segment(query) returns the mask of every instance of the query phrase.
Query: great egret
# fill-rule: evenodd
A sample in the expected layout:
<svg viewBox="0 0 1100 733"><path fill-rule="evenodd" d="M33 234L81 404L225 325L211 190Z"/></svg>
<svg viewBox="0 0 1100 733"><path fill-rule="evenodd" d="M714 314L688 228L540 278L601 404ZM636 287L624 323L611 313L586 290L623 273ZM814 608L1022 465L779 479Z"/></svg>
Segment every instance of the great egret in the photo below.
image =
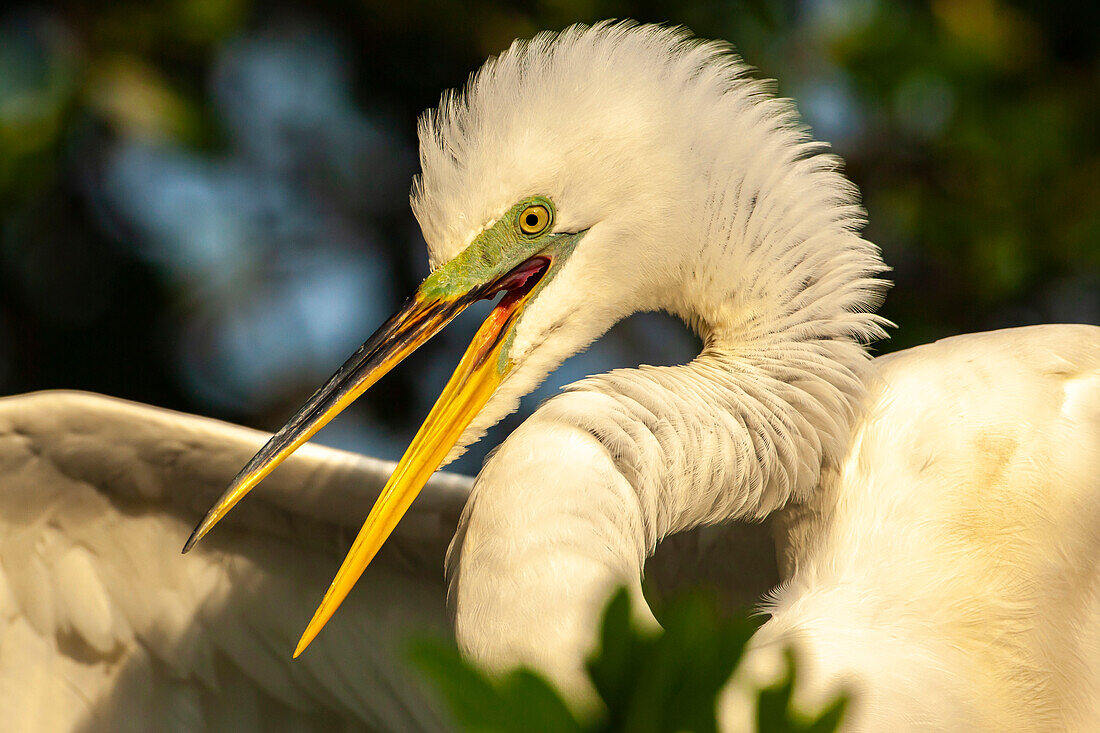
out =
<svg viewBox="0 0 1100 733"><path fill-rule="evenodd" d="M772 615L726 693L721 712L726 728L739 729L750 711L737 680L769 678L788 642L803 658L802 702L810 706L845 683L858 695L846 725L849 730L1091 730L1100 724L1100 610L1095 559L1100 548L1100 328L1055 325L959 337L870 362L862 344L884 334L874 310L885 288L878 251L858 236L862 214L836 160L804 134L789 103L773 98L724 45L695 41L677 29L601 23L518 43L479 72L462 95L449 97L421 122L421 173L412 201L429 246L434 270L415 294L249 462L186 543L189 548L280 462L383 374L475 300L504 293L380 495L294 655L314 639L407 510L415 520L439 505L438 490L428 485L429 509L412 503L432 472L504 415L555 366L634 310L663 309L682 317L705 339L703 353L684 367L626 369L579 382L542 406L488 459L469 496L447 557L448 599L457 638L466 653L495 669L524 662L542 670L582 702L587 692L580 665L593 640L596 615L612 586L625 581L648 620L640 583L644 561L664 537L697 525L775 515L784 583L770 603ZM71 604L51 619L94 647L113 625L83 623ZM360 598L354 613L383 613L386 597ZM70 561L60 588L85 575L91 561ZM293 479L281 476L276 502L288 506ZM319 471L336 454L319 451L305 464Z"/></svg>

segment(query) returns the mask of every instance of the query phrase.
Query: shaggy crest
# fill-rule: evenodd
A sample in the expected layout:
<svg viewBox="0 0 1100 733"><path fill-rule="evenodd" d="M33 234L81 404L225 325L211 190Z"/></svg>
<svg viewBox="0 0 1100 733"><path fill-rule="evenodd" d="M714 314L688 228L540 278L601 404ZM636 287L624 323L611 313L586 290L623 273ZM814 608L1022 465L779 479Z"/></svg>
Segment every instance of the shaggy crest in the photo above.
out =
<svg viewBox="0 0 1100 733"><path fill-rule="evenodd" d="M741 343L844 342L842 369L854 369L866 357L855 344L883 336L884 320L873 314L888 283L875 277L885 269L875 247L857 236L863 220L855 189L838 171L839 160L809 138L790 101L774 98L725 43L697 40L681 29L624 23L579 26L518 42L475 74L461 94L445 94L437 111L425 113L420 125L422 173L413 186L412 207L422 227L434 268L456 256L474 237L524 196L545 195L557 205L556 231L590 231L563 272L530 307L517 328L515 356L518 367L464 435L454 455L507 413L563 359L588 345L617 320L637 310L666 310L682 317L715 349Z"/></svg>

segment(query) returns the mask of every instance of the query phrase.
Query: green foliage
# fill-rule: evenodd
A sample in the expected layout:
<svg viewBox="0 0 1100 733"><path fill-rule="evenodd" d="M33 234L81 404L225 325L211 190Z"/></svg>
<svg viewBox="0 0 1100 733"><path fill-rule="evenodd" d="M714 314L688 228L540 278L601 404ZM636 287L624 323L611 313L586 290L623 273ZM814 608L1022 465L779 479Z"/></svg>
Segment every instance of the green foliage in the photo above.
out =
<svg viewBox="0 0 1100 733"><path fill-rule="evenodd" d="M607 729L652 733L684 730L715 731L714 707L717 694L733 672L757 624L748 616L720 621L712 607L699 595L686 596L671 603L665 619L665 632L651 634L640 630L630 623L630 602L625 590L614 596L605 612L599 653L588 663L589 674L608 711Z"/></svg>
<svg viewBox="0 0 1100 733"><path fill-rule="evenodd" d="M1094 122L1100 109L1095 72L1100 36L1073 27L1082 23L1094 30L1097 21L1043 9L1043 4L1017 0L937 0L931 3L866 2L862 15L820 39L837 78L842 79L856 118L856 134L836 146L848 163L848 172L863 190L869 215L868 238L880 245L899 285L889 296L883 313L901 326L885 349L904 347L954 333L1033 322L1095 320L1095 310L1085 305L1100 273L1100 136Z"/></svg>
<svg viewBox="0 0 1100 733"><path fill-rule="evenodd" d="M540 676L527 669L518 669L496 680L462 658L454 645L436 641L420 643L414 650L413 660L438 689L449 707L453 722L462 730L489 733L505 733L511 731L529 731L533 733L565 733L585 730L565 704L556 690Z"/></svg>
<svg viewBox="0 0 1100 733"><path fill-rule="evenodd" d="M758 622L747 614L723 619L702 595L687 595L673 601L664 615L664 632L638 628L631 620L629 594L621 589L605 609L599 649L587 664L590 680L603 706L601 713L587 717L575 715L551 684L529 669L519 669L495 678L462 658L453 644L423 642L414 649L414 662L435 685L451 710L452 720L460 730L497 733L532 731L543 733L590 732L672 733L676 731L716 732L716 707L718 695L740 661ZM793 709L790 704L796 677L795 658L789 653L785 678L758 693L758 730L770 733L826 733L837 729L848 700L840 697L817 716L807 716Z"/></svg>
<svg viewBox="0 0 1100 733"><path fill-rule="evenodd" d="M787 669L784 677L774 685L759 691L757 703L757 726L759 731L773 733L829 733L837 730L847 707L849 699L845 694L832 701L818 716L807 716L792 708L791 702L795 684L796 670L796 661L789 649L786 655Z"/></svg>

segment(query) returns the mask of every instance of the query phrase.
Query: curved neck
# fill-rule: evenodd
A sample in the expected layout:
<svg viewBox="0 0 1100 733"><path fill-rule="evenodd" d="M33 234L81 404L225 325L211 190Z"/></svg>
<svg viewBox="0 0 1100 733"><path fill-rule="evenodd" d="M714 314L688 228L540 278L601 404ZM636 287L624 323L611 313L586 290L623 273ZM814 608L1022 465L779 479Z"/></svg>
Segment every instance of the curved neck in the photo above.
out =
<svg viewBox="0 0 1100 733"><path fill-rule="evenodd" d="M617 468L605 445L584 429L555 419L543 419L541 410L522 424L485 464L472 491L447 556L448 606L451 610L457 640L464 653L492 669L503 670L523 663L543 672L574 696L583 697L587 690L582 662L592 643L598 617L611 587L627 582L641 599L640 576L649 545L650 512Z"/></svg>
<svg viewBox="0 0 1100 733"><path fill-rule="evenodd" d="M616 468L642 504L649 551L662 537L699 525L734 519L761 519L792 500L804 500L817 484L822 466L837 465L847 444L851 424L857 415L864 391L859 374L866 361L862 348L852 342L784 342L736 346L712 341L698 358L683 366L620 370L572 384L563 395L547 402L537 415L542 419L579 427L605 447Z"/></svg>
<svg viewBox="0 0 1100 733"><path fill-rule="evenodd" d="M759 518L791 501L806 498L816 485L821 466L839 461L862 389L852 364L862 363L862 348L851 342L776 343L765 348L739 347L714 340L696 360L684 366L620 370L581 381L546 403L503 443L479 475L447 557L448 598L460 647L479 662L502 670L523 662L543 672L582 699L588 690L582 663L592 646L600 612L611 588L624 584L634 591L639 615L653 622L640 592L644 563L662 538L695 525L742 517Z"/></svg>
<svg viewBox="0 0 1100 733"><path fill-rule="evenodd" d="M865 394L860 374L868 358L859 342L880 335L883 321L870 313L885 285L873 277L883 269L875 248L854 234L860 220L850 186L835 170L836 161L795 143L772 124L745 128L769 139L758 146L740 145L735 155L715 155L697 166L709 184L696 190L725 192L695 204L703 226L684 243L683 259L672 270L648 269L662 280L654 283L641 307L669 310L701 333L706 346L698 358L683 366L620 370L578 382L542 406L487 462L477 480L447 558L449 601L460 646L480 662L499 668L525 663L544 671L574 693L586 691L582 662L594 639L598 615L611 588L624 583L637 594L639 614L652 620L640 594L644 561L663 537L699 524L738 518L760 518L792 501L805 500L817 485L822 468L839 463Z"/></svg>

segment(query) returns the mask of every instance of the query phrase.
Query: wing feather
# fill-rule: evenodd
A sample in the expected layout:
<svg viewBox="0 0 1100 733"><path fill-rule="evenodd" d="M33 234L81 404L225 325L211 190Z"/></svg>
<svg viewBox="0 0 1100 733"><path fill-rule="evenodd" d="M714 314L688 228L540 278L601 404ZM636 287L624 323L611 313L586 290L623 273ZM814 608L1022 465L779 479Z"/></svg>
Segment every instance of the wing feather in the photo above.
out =
<svg viewBox="0 0 1100 733"><path fill-rule="evenodd" d="M318 446L307 445L277 470L204 541L185 557L179 551L193 524L268 435L217 421L86 393L45 392L0 399L0 705L10 729L44 731L191 730L438 729L441 723L404 667L404 647L408 636L446 628L442 573L443 557L472 480L444 473L433 478L335 621L299 661L289 659L295 641L394 464Z"/></svg>

